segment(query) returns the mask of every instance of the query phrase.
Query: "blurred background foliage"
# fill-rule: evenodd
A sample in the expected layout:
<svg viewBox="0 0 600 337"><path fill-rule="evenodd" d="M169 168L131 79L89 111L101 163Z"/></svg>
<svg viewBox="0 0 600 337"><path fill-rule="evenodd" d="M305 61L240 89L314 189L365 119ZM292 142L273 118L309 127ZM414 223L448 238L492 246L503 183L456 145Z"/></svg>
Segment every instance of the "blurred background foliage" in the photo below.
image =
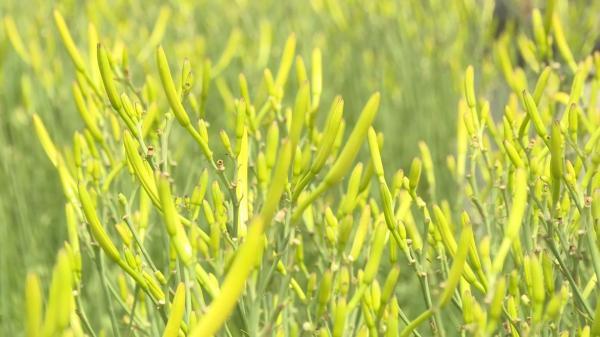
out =
<svg viewBox="0 0 600 337"><path fill-rule="evenodd" d="M57 7L65 17L77 45L90 65L89 52L97 47L88 37L88 24L94 23L103 44L120 56L125 45L133 68L129 70L134 83L144 74L157 75L153 56L156 45L163 44L176 70L187 57L199 75L206 60L212 60L212 76L219 79L210 89L207 105L207 119L217 127L228 122L226 116L231 107L224 104L223 95L239 96L237 77L242 71L249 80L251 93L261 81L265 67L275 70L286 39L292 33L297 34L297 53L309 62L312 48L321 48L323 55L323 105L327 107L335 95L340 94L345 98L346 119L351 123L370 94L376 90L382 93L381 111L375 124L385 134L384 161L392 169L405 168L418 150L417 142L424 139L430 146L436 167L444 167L446 155L453 152L457 104L462 92L462 73L467 64L473 64L476 68L478 92L492 99L492 112L500 113L509 91L499 69L494 49L500 36L532 35L528 12L534 7L544 8L544 1L476 0L382 0L375 1L337 0L283 1L279 0L193 1L149 1L143 0L83 1L5 0L0 3L0 17L12 16L23 42L25 56L19 54L3 26L0 33L0 335L21 330L23 284L27 270L34 270L47 279L55 254L66 237L62 194L56 174L32 132L31 115L34 111L41 116L57 144L66 144L73 131L82 127L70 91L75 73L52 19L52 10ZM559 2L559 10L570 46L577 60L592 51L600 34L600 1L571 0ZM446 197L451 195L452 183L448 177L440 182L437 192ZM509 51L514 67L521 65L523 61L516 49ZM186 153L186 146L182 143L179 159Z"/></svg>

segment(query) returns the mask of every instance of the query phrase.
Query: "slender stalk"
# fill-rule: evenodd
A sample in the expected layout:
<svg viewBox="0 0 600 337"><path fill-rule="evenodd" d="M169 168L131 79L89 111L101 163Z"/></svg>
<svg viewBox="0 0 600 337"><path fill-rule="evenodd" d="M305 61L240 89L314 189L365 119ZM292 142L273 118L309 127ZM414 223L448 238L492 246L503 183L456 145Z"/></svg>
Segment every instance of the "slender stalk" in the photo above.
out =
<svg viewBox="0 0 600 337"><path fill-rule="evenodd" d="M143 257L151 268L153 272L154 272L158 271L151 257L145 248L137 231L130 222L128 217L124 217L123 219L126 224L131 232L137 245L141 252Z"/></svg>
<svg viewBox="0 0 600 337"><path fill-rule="evenodd" d="M98 273L100 277L103 291L109 315L114 336L117 337L121 337L120 332L114 309L112 305L112 300L108 289L106 277L102 255L99 247L96 247L96 264Z"/></svg>
<svg viewBox="0 0 600 337"><path fill-rule="evenodd" d="M421 314L407 325L400 333L400 337L407 337L422 323L431 317L434 313L432 309L428 309Z"/></svg>
<svg viewBox="0 0 600 337"><path fill-rule="evenodd" d="M76 310L77 314L81 320L85 329L89 333L91 337L96 337L96 334L93 329L87 317L83 308L83 304L81 300L81 296L77 295L75 298L77 303Z"/></svg>
<svg viewBox="0 0 600 337"><path fill-rule="evenodd" d="M139 286L136 285L134 292L134 298L133 302L132 307L129 313L129 323L127 329L127 337L131 336L131 334L133 331L133 324L135 315L135 311L137 306L139 294Z"/></svg>
<svg viewBox="0 0 600 337"><path fill-rule="evenodd" d="M594 314L594 313L590 306L584 298L575 281L561 257L559 252L556 247L553 240L551 238L547 238L546 241L552 253L559 263L560 269L567 279L577 299L583 307L586 315L586 319L590 321Z"/></svg>

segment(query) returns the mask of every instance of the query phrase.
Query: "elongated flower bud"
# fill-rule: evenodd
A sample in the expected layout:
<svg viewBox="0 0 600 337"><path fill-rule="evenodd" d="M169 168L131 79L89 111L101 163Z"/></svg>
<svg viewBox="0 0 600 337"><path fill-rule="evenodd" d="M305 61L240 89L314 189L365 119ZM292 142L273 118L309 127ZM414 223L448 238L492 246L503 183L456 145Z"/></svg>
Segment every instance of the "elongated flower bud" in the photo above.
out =
<svg viewBox="0 0 600 337"><path fill-rule="evenodd" d="M120 223L115 224L115 228L117 231L123 242L126 246L131 246L132 244L133 236L130 230L129 229L123 222L118 222Z"/></svg>
<svg viewBox="0 0 600 337"><path fill-rule="evenodd" d="M331 154L332 149L336 139L342 118L343 112L344 102L342 98L339 96L335 98L329 113L320 143L312 165L311 170L314 173L318 173L325 164L327 159Z"/></svg>
<svg viewBox="0 0 600 337"><path fill-rule="evenodd" d="M103 141L103 137L101 132L95 120L93 115L91 115L85 103L83 96L79 87L76 83L73 86L73 94L77 108L86 126L90 131L96 141L101 142Z"/></svg>
<svg viewBox="0 0 600 337"><path fill-rule="evenodd" d="M5 16L3 19L4 25L4 29L5 33L18 55L26 62L30 62L30 56L26 49L22 39L19 33L13 18L10 16Z"/></svg>
<svg viewBox="0 0 600 337"><path fill-rule="evenodd" d="M133 132L136 130L135 125L139 120L139 117L133 103L129 97L126 93L122 93L120 97L121 97L122 108L120 111L121 116L126 122Z"/></svg>
<svg viewBox="0 0 600 337"><path fill-rule="evenodd" d="M181 96L185 97L186 96L188 95L192 87L194 78L189 59L185 58L183 63L182 68L180 83Z"/></svg>
<svg viewBox="0 0 600 337"><path fill-rule="evenodd" d="M320 98L322 90L322 57L321 52L319 48L315 48L312 52L311 57L311 81L312 99L311 97L312 105L312 109L315 110L319 106Z"/></svg>
<svg viewBox="0 0 600 337"><path fill-rule="evenodd" d="M511 142L506 139L503 142L504 148L509 158L513 165L517 168L522 168L524 167L524 163L520 155L516 149Z"/></svg>
<svg viewBox="0 0 600 337"><path fill-rule="evenodd" d="M369 258L366 264L362 282L368 285L373 281L379 268L381 258L383 251L385 247L385 243L387 231L385 227L380 223L375 230L374 238L371 247Z"/></svg>
<svg viewBox="0 0 600 337"><path fill-rule="evenodd" d="M371 154L372 161L375 173L380 179L384 179L384 171L378 144L377 137L375 130L371 126L368 133L368 142Z"/></svg>
<svg viewBox="0 0 600 337"><path fill-rule="evenodd" d="M33 122L36 134L40 142L52 164L56 167L58 162L58 158L60 155L49 135L41 119L37 114L33 114Z"/></svg>
<svg viewBox="0 0 600 337"><path fill-rule="evenodd" d="M179 334L180 326L182 322L184 316L185 310L185 284L179 283L176 290L170 309L170 314L164 331L162 337L177 337Z"/></svg>
<svg viewBox="0 0 600 337"><path fill-rule="evenodd" d="M230 33L225 47L220 57L213 68L212 71L214 75L218 74L228 66L233 58L236 54L239 48L241 36L241 32L238 28L234 28Z"/></svg>
<svg viewBox="0 0 600 337"><path fill-rule="evenodd" d="M576 104L572 104L569 106L568 115L568 130L572 141L576 144L577 144L578 138L578 129L579 113L580 109Z"/></svg>
<svg viewBox="0 0 600 337"><path fill-rule="evenodd" d="M559 123L558 121L554 121L552 125L551 133L550 146L550 153L551 157L550 168L552 179L552 195L553 205L556 205L560 196L560 191L561 179L563 171L563 146L562 148L563 139Z"/></svg>
<svg viewBox="0 0 600 337"><path fill-rule="evenodd" d="M490 323L492 330L498 322L502 313L503 305L506 289L506 278L502 277L496 283L493 295L489 308L490 320L489 325Z"/></svg>
<svg viewBox="0 0 600 337"><path fill-rule="evenodd" d="M54 17L55 23L58 29L62 40L73 63L78 70L83 72L85 68L83 59L80 54L74 42L66 24L62 15L58 10L54 10Z"/></svg>
<svg viewBox="0 0 600 337"><path fill-rule="evenodd" d="M273 121L271 124L267 132L266 141L265 155L267 167L270 169L274 165L276 160L278 147L280 139L279 136L279 128L277 122Z"/></svg>
<svg viewBox="0 0 600 337"><path fill-rule="evenodd" d="M119 252L101 224L97 215L95 207L88 191L83 183L79 183L78 189L79 191L79 196L85 216L89 224L91 232L100 246L111 259L116 262L120 261L120 256Z"/></svg>
<svg viewBox="0 0 600 337"><path fill-rule="evenodd" d="M469 252L469 260L465 269L471 268L468 266L472 266L480 275L483 275L482 267L480 258L477 250L477 246L474 240L472 240L471 245ZM461 221L463 229L472 230L472 226L470 218L467 212L463 212L461 215ZM474 237L474 233L470 234ZM485 277L480 278L485 280Z"/></svg>
<svg viewBox="0 0 600 337"><path fill-rule="evenodd" d="M25 288L25 303L26 337L36 337L40 336L40 332L42 320L42 311L43 297L40 285L39 277L33 273L29 273L27 276Z"/></svg>
<svg viewBox="0 0 600 337"><path fill-rule="evenodd" d="M394 296L395 290L396 285L400 274L400 266L397 264L395 264L390 271L387 276L383 287L381 296L384 301L387 301Z"/></svg>
<svg viewBox="0 0 600 337"><path fill-rule="evenodd" d="M552 68L548 66L547 66L542 72L539 77L534 90L533 97L536 104L539 104L540 101L544 91L547 85L548 81L549 78L552 73Z"/></svg>
<svg viewBox="0 0 600 337"><path fill-rule="evenodd" d="M292 32L289 36L284 47L278 70L275 80L275 84L280 88L284 87L287 80L288 75L294 59L296 43L296 36Z"/></svg>
<svg viewBox="0 0 600 337"><path fill-rule="evenodd" d="M319 287L318 298L317 296L318 307L317 314L320 315L325 308L329 301L331 296L333 285L332 287L333 280L333 276L332 272L328 268L322 276L321 282Z"/></svg>
<svg viewBox="0 0 600 337"><path fill-rule="evenodd" d="M208 170L204 169L201 174L199 180L197 184L194 188L194 190L191 197L191 204L194 205L201 205L204 199L206 191L208 184Z"/></svg>
<svg viewBox="0 0 600 337"><path fill-rule="evenodd" d="M465 72L464 87L466 100L468 105L471 109L475 108L476 104L475 88L474 83L474 70L472 65L469 65L466 70Z"/></svg>
<svg viewBox="0 0 600 337"><path fill-rule="evenodd" d="M550 150L551 158L551 174L553 178L558 179L562 176L563 168L563 139L559 124L556 120L552 125L551 134Z"/></svg>
<svg viewBox="0 0 600 337"><path fill-rule="evenodd" d="M350 280L351 278L349 268L346 266L344 266L339 270L336 282L336 291L340 293L342 296L346 296L350 288Z"/></svg>
<svg viewBox="0 0 600 337"><path fill-rule="evenodd" d="M125 132L124 137L124 145L128 160L133 168L135 174L139 180L142 186L152 201L156 205L160 205L157 186L152 171L147 162L145 162L139 154L137 148L138 148L138 144L129 132Z"/></svg>
<svg viewBox="0 0 600 337"><path fill-rule="evenodd" d="M248 228L247 238L238 250L227 275L223 281L219 295L215 297L205 314L188 336L195 337L213 336L222 326L233 310L243 291L247 279L257 263L257 258L261 256L265 243L263 234L266 228L270 223L278 206L286 185L292 154L291 142L287 141L282 146L279 157L278 164L275 169L273 176L274 183L270 186L265 203L259 215L255 216Z"/></svg>
<svg viewBox="0 0 600 337"><path fill-rule="evenodd" d="M241 95L244 100L248 105L252 105L251 103L247 80L244 74L240 73L238 77L238 80L240 88Z"/></svg>
<svg viewBox="0 0 600 337"><path fill-rule="evenodd" d="M142 276L146 284L147 284L148 290L154 299L154 300L160 304L164 304L165 300L165 295L158 281L150 274L144 271L143 270L142 275Z"/></svg>
<svg viewBox="0 0 600 337"><path fill-rule="evenodd" d="M235 113L235 127L236 149L235 154L238 155L240 147L241 139L245 131L244 131L249 123L247 123L247 111L248 107L247 103L243 100L238 100Z"/></svg>
<svg viewBox="0 0 600 337"><path fill-rule="evenodd" d="M355 126L340 154L338 158L324 179L325 183L332 185L340 181L346 173L354 160L359 151L370 126L376 115L378 110L380 99L380 93L374 93L371 97L363 109Z"/></svg>
<svg viewBox="0 0 600 337"><path fill-rule="evenodd" d="M425 142L421 141L418 145L420 150L421 158L423 163L423 167L427 181L429 186L429 190L433 197L435 197L435 188L436 184L433 160L429 148ZM482 112L488 110L489 110L489 103L485 102L488 104L483 105L488 107L488 109L482 109Z"/></svg>
<svg viewBox="0 0 600 337"><path fill-rule="evenodd" d="M371 213L370 208L368 205L363 208L358 225L357 229L355 233L354 240L350 251L349 258L352 261L356 261L360 254L366 238L371 220Z"/></svg>
<svg viewBox="0 0 600 337"><path fill-rule="evenodd" d="M569 104L578 104L583 94L585 82L587 77L587 67L582 63L578 68L573 79L569 96Z"/></svg>
<svg viewBox="0 0 600 337"><path fill-rule="evenodd" d="M538 134L542 139L546 139L547 135L547 131L541 118L536 104L533 98L527 91L523 91L523 95L525 103L526 110L528 115L534 124L534 126Z"/></svg>
<svg viewBox="0 0 600 337"><path fill-rule="evenodd" d="M352 212L357 204L361 177L363 170L363 163L358 163L353 170L348 180L348 187L346 193L342 199L338 210L338 214L342 215L349 214Z"/></svg>
<svg viewBox="0 0 600 337"><path fill-rule="evenodd" d="M292 121L290 133L289 137L292 144L293 148L298 144L304 124L307 112L310 107L310 94L308 82L304 82L300 88L297 94L294 108L292 117Z"/></svg>
<svg viewBox="0 0 600 337"><path fill-rule="evenodd" d="M49 296L44 320L42 336L53 336L57 333L61 332L68 326L74 303L72 295L72 272L67 254L65 250L61 250L58 255L56 263L53 270L49 292Z"/></svg>
<svg viewBox="0 0 600 337"><path fill-rule="evenodd" d="M527 175L524 169L517 169L515 172L513 185L515 188L512 205L509 214L505 231L505 235L493 261L493 272L498 273L503 269L504 261L514 240L518 238L519 231L521 227L523 218L527 205Z"/></svg>
<svg viewBox="0 0 600 337"><path fill-rule="evenodd" d="M158 189L163 216L168 233L177 251L178 255L186 265L190 265L193 261L193 254L191 245L183 227L180 222L178 213L174 204L170 189L168 177L164 175L160 175L158 179Z"/></svg>
<svg viewBox="0 0 600 337"><path fill-rule="evenodd" d="M571 51L566 40L562 27L558 13L555 12L552 17L552 23L553 33L559 51L561 55L565 60L573 72L576 72L577 68L577 65L575 61Z"/></svg>
<svg viewBox="0 0 600 337"><path fill-rule="evenodd" d="M308 81L307 69L306 71L306 66L303 59L299 54L297 57L296 55L296 77L299 86L302 86L304 82Z"/></svg>
<svg viewBox="0 0 600 337"><path fill-rule="evenodd" d="M177 94L174 83L165 53L162 47L160 45L157 49L156 59L162 84L170 106L178 122L185 128L189 127L191 124L189 117L182 104Z"/></svg>
<svg viewBox="0 0 600 337"><path fill-rule="evenodd" d="M237 232L240 237L245 236L247 222L249 218L249 196L248 198L249 190L248 176L249 158L249 148L248 133L246 128L244 127L242 136L238 143L239 145L239 149L237 157L237 169L236 194L239 201L238 216Z"/></svg>
<svg viewBox="0 0 600 337"><path fill-rule="evenodd" d="M536 48L534 42L529 39L525 34L522 33L517 36L517 42L520 53L524 60L531 68L535 73L539 72L540 64L538 61L536 53Z"/></svg>
<svg viewBox="0 0 600 337"><path fill-rule="evenodd" d="M346 299L342 297L338 301L335 307L333 329L333 337L340 337L344 336L345 325L346 319L348 313L347 310L347 306Z"/></svg>
<svg viewBox="0 0 600 337"><path fill-rule="evenodd" d="M552 294L555 290L554 269L553 271L554 265L552 259L547 252L543 252L541 256L541 261L545 288L547 293Z"/></svg>
<svg viewBox="0 0 600 337"><path fill-rule="evenodd" d="M419 183L422 169L422 164L421 160L417 157L412 160L410 171L409 174L409 186L411 191L414 191L417 187Z"/></svg>
<svg viewBox="0 0 600 337"><path fill-rule="evenodd" d="M521 225L523 216L527 205L527 173L522 169L520 169L515 172L514 182L515 190L512 205L507 223L506 232L506 236L512 239L516 238Z"/></svg>
<svg viewBox="0 0 600 337"><path fill-rule="evenodd" d="M111 67L106 50L105 50L101 44L97 44L97 59L100 72L102 80L104 87L109 99L112 106L117 111L121 109L122 105L121 100L114 83L113 73Z"/></svg>
<svg viewBox="0 0 600 337"><path fill-rule="evenodd" d="M471 224L467 223L463 229L460 238L456 255L455 254L451 269L448 273L448 278L446 282L444 290L439 301L439 307L442 308L450 301L457 286L462 276L469 250L471 246L471 241L473 240L472 231L468 226Z"/></svg>

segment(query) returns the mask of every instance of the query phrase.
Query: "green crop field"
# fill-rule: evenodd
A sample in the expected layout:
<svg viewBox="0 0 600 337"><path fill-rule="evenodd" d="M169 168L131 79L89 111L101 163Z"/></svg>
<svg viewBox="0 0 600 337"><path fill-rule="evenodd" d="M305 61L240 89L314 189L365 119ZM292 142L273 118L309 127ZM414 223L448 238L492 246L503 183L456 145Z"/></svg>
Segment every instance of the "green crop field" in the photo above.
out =
<svg viewBox="0 0 600 337"><path fill-rule="evenodd" d="M4 0L0 8L0 336L77 336L192 336L364 336L600 336L600 66L600 1L579 0L470 0L142 1Z"/></svg>

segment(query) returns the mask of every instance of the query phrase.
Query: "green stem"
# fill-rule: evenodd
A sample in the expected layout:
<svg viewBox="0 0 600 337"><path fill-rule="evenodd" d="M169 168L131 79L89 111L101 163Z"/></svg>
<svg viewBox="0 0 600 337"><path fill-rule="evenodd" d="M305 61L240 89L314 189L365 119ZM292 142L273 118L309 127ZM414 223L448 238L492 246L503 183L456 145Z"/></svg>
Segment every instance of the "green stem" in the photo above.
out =
<svg viewBox="0 0 600 337"><path fill-rule="evenodd" d="M76 296L76 301L77 305L76 312L82 322L84 326L84 327L91 336L92 337L96 337L96 335L86 315L82 304L81 298L78 294L78 296Z"/></svg>
<svg viewBox="0 0 600 337"><path fill-rule="evenodd" d="M134 298L133 302L132 307L129 313L129 322L127 330L127 337L131 336L132 331L135 314L135 312L138 301L139 286L137 284L134 291Z"/></svg>
<svg viewBox="0 0 600 337"><path fill-rule="evenodd" d="M293 193L292 200L295 201L297 200L301 193L314 177L317 174L312 171L309 171L301 177L297 184L294 188Z"/></svg>
<svg viewBox="0 0 600 337"><path fill-rule="evenodd" d="M589 305L585 300L574 279L570 272L568 270L566 265L560 256L560 254L551 238L547 238L546 240L551 251L558 262L561 270L567 279L577 299L581 304L587 315L586 319L590 320L594 313Z"/></svg>
<svg viewBox="0 0 600 337"><path fill-rule="evenodd" d="M97 269L101 280L102 286L103 291L109 313L110 318L114 337L121 337L117 322L116 317L112 303L111 297L108 289L103 260L101 252L99 247L96 247L96 258L97 256L96 263Z"/></svg>
<svg viewBox="0 0 600 337"><path fill-rule="evenodd" d="M154 264L153 261L148 253L144 247L138 234L136 230L131 223L128 218L129 217L124 217L124 221L133 235L134 239L146 261L148 263L152 270L154 272L159 271L158 270Z"/></svg>
<svg viewBox="0 0 600 337"><path fill-rule="evenodd" d="M401 337L407 337L422 323L428 319L433 315L433 311L432 309L428 309L421 314L411 322L401 331L400 336Z"/></svg>

